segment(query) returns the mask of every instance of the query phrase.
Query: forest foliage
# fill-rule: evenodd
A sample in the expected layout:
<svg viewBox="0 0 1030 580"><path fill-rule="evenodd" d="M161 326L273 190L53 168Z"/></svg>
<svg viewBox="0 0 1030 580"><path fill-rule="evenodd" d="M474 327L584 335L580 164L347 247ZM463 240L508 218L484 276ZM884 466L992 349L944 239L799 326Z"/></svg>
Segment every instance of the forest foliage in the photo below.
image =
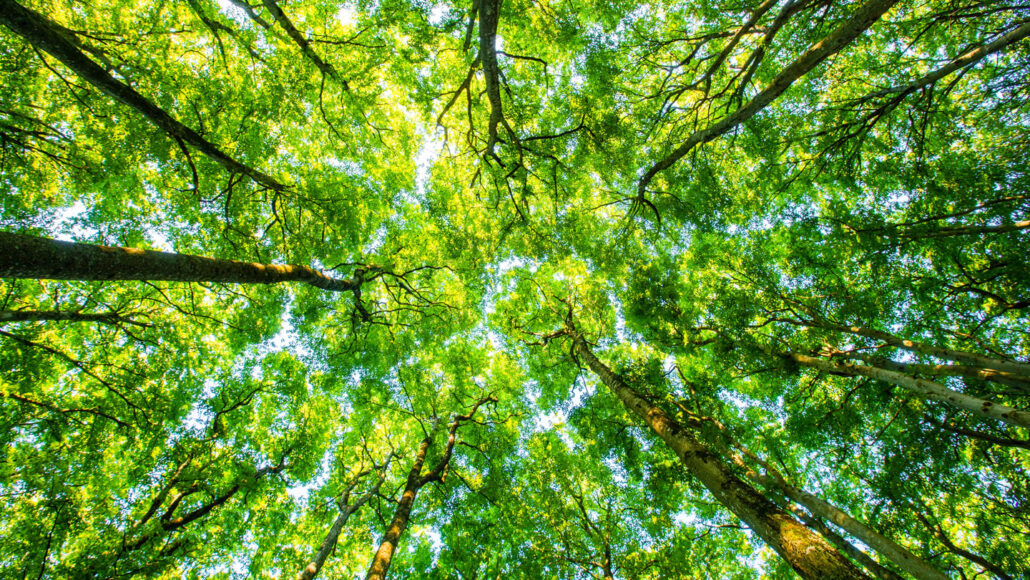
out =
<svg viewBox="0 0 1030 580"><path fill-rule="evenodd" d="M222 577L569 578L1030 578L1030 5L1016 0L465 1L385 0L0 0L0 575L13 578Z"/></svg>

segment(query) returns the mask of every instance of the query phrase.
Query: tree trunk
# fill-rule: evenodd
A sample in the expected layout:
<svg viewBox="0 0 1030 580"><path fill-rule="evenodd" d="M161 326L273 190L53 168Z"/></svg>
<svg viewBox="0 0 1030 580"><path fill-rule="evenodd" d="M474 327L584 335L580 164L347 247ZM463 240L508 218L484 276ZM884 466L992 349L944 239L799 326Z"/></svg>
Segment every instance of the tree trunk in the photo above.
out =
<svg viewBox="0 0 1030 580"><path fill-rule="evenodd" d="M947 580L946 576L935 569L923 560L898 544L875 531L837 507L814 495L791 485L777 472L773 470L767 465L763 465L772 475L761 474L750 469L748 476L752 477L767 488L779 490L786 495L788 499L805 507L815 516L832 522L889 560L895 563L905 571L920 580Z"/></svg>
<svg viewBox="0 0 1030 580"><path fill-rule="evenodd" d="M265 264L216 259L183 254L59 241L48 238L5 232L0 232L0 277L65 280L135 280L269 284L297 281L330 291L355 291L360 289L361 279L333 279L307 266Z"/></svg>
<svg viewBox="0 0 1030 580"><path fill-rule="evenodd" d="M483 68L486 91L490 108L490 113L488 125L488 140L485 153L492 156L498 137L498 125L504 122L503 109L499 76L499 69L496 52L496 36L499 14L499 0L481 0L479 8L479 29L480 43L479 58Z"/></svg>
<svg viewBox="0 0 1030 580"><path fill-rule="evenodd" d="M881 580L905 580L901 576L891 570L884 567L867 554L852 544L846 539L831 529L819 519L793 504L789 504L786 508L790 511L809 527L815 530L844 553L860 564Z"/></svg>
<svg viewBox="0 0 1030 580"><path fill-rule="evenodd" d="M842 361L830 361L822 358L787 352L786 356L799 364L834 374L853 376L863 376L900 386L926 399L942 401L973 413L982 417L999 420L1017 426L1030 427L1030 412L1020 410L954 391L936 382L912 377L899 372L892 371L869 365L858 365Z"/></svg>
<svg viewBox="0 0 1030 580"><path fill-rule="evenodd" d="M57 31L59 27L40 14L22 6L13 0L0 0L0 22L25 39L30 45L53 56L83 79L108 96L140 113L172 137L191 145L231 172L246 175L258 183L277 191L285 190L285 186L266 174L236 160L200 135L168 114L128 85L114 78L104 69L76 48L74 44Z"/></svg>
<svg viewBox="0 0 1030 580"><path fill-rule="evenodd" d="M432 442L432 437L426 437L421 443L414 463L409 473L402 497L397 507L393 518L375 555L365 580L383 580L386 576L401 535L407 527L414 502L419 490L426 482L420 474L429 448Z"/></svg>
<svg viewBox="0 0 1030 580"><path fill-rule="evenodd" d="M389 466L389 460L383 469L375 486L354 503L345 505L336 519L312 560L297 576L297 580L314 580L338 542L339 535L350 516L357 511L377 493L385 480L386 471ZM358 480L355 480L345 495L349 494Z"/></svg>
<svg viewBox="0 0 1030 580"><path fill-rule="evenodd" d="M984 380L1006 385L1030 392L1030 377L1023 376L1007 371L970 365L908 363L901 363L885 358L856 353L847 355L847 359L864 361L874 366L902 373L935 376L959 376L964 378Z"/></svg>
<svg viewBox="0 0 1030 580"><path fill-rule="evenodd" d="M0 324L11 322L67 321L72 322L98 322L110 324L126 323L141 326L150 326L150 323L141 323L121 315L116 312L106 312L96 313L65 311L20 311L0 310Z"/></svg>
<svg viewBox="0 0 1030 580"><path fill-rule="evenodd" d="M820 537L736 476L720 458L663 411L647 401L594 355L581 334L573 333L574 350L587 365L613 392L627 408L646 422L666 443L682 461L690 473L697 477L719 502L743 521L790 564L803 578L820 579L869 578L865 574Z"/></svg>
<svg viewBox="0 0 1030 580"><path fill-rule="evenodd" d="M402 497L395 511L394 517L376 553L365 580L383 580L388 570L400 536L407 527L414 502L418 491L425 485L431 482L442 482L445 478L456 441L457 430L466 421L471 419L481 405L487 402L497 402L496 398L490 395L478 400L467 414L454 416L448 428L448 438L442 455L432 470L423 475L421 473L427 452L433 441L431 434L423 439L414 463L409 473Z"/></svg>
<svg viewBox="0 0 1030 580"><path fill-rule="evenodd" d="M916 555L855 519L845 512L816 496L789 484L780 472L736 440L727 428L717 420L688 414L688 425L699 427L704 421L716 428L724 443L721 449L748 477L771 491L781 493L788 498L788 508L803 521L879 577L901 580L896 574L884 568L823 524L820 518L831 521L913 576L923 580L948 580L945 576ZM766 474L758 472L744 461L741 452L764 470ZM814 517L803 510L789 505L790 500L808 509Z"/></svg>
<svg viewBox="0 0 1030 580"><path fill-rule="evenodd" d="M992 369L1014 373L1026 377L1030 377L1030 363L999 359L980 354L944 348L901 338L885 332L866 327L856 326L845 326L806 320L805 325L857 335L882 341L892 346L946 360L952 360L987 369Z"/></svg>

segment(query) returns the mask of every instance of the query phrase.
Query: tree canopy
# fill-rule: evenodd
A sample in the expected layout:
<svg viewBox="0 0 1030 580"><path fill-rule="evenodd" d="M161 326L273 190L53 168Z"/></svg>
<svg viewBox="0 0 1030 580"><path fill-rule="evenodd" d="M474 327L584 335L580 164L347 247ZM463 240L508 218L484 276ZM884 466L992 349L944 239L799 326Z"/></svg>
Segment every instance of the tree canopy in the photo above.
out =
<svg viewBox="0 0 1030 580"><path fill-rule="evenodd" d="M0 570L4 577L591 578L1030 578L1030 4L1007 0L466 1L356 0L0 0Z"/></svg>

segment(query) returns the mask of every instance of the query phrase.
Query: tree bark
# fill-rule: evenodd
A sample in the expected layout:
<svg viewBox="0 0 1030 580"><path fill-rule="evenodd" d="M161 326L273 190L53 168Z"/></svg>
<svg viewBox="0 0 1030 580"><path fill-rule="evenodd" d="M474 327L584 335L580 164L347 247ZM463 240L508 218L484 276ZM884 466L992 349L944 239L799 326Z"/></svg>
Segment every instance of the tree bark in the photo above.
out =
<svg viewBox="0 0 1030 580"><path fill-rule="evenodd" d="M1030 35L1030 23L1025 23L992 42L970 49L944 66L921 77L907 84L873 92L863 97L858 101L863 102L879 97L891 95L902 98L919 90L934 84L962 68L975 64L989 55L1002 50ZM1030 227L1030 221L1021 222L1022 227ZM986 231L999 231L993 228ZM963 235L961 234L942 234L946 235ZM961 228L951 228L957 231Z"/></svg>
<svg viewBox="0 0 1030 580"><path fill-rule="evenodd" d="M877 532L821 498L789 484L784 475L739 442L722 423L714 419L688 414L687 424L699 428L704 421L715 427L724 443L722 450L751 480L760 484L771 491L782 493L788 500L788 508L803 521L879 577L900 580L898 575L880 565L823 524L820 518L831 521L887 559L896 563L905 571L922 580L947 580L947 578L923 560L895 542ZM765 474L759 472L745 462L741 453L765 470ZM795 506L789 506L790 500L805 507L813 516Z"/></svg>
<svg viewBox="0 0 1030 580"><path fill-rule="evenodd" d="M880 19L898 0L870 0L856 11L854 15L835 30L812 46L779 73L763 91L753 97L749 102L721 120L690 135L685 142L666 157L655 164L643 175L638 184L638 195L643 196L648 185L657 174L671 166L697 146L711 141L746 121L770 104L787 90L791 85L826 59L842 49Z"/></svg>
<svg viewBox="0 0 1030 580"><path fill-rule="evenodd" d="M126 323L141 326L150 326L150 323L141 323L121 315L116 312L106 312L96 313L65 311L20 311L0 310L0 324L11 322L67 321L72 322L98 322L110 324Z"/></svg>
<svg viewBox="0 0 1030 580"><path fill-rule="evenodd" d="M266 264L217 259L184 254L60 241L47 238L0 231L0 277L65 280L142 280L163 281L274 284L293 281L306 283L321 289L339 292L360 290L361 279L333 279L307 266Z"/></svg>
<svg viewBox="0 0 1030 580"><path fill-rule="evenodd" d="M574 351L629 410L645 421L678 456L691 474L698 478L720 503L742 520L785 560L802 578L819 579L869 578L824 540L736 476L724 462L693 435L659 408L650 403L596 357L581 334L573 330Z"/></svg>
<svg viewBox="0 0 1030 580"><path fill-rule="evenodd" d="M277 191L285 190L285 186L266 174L236 160L193 130L177 120L128 85L114 78L103 68L84 54L70 41L57 31L60 27L40 14L25 7L12 0L0 0L0 22L22 37L32 46L53 56L84 80L115 100L133 109L148 119L173 138L189 144L231 172L246 175L256 182Z"/></svg>
<svg viewBox="0 0 1030 580"><path fill-rule="evenodd" d="M900 575L881 565L867 554L852 544L846 539L831 529L819 519L793 504L789 504L786 508L790 511L809 527L815 530L844 553L859 563L868 570L876 577L882 580L905 580Z"/></svg>
<svg viewBox="0 0 1030 580"><path fill-rule="evenodd" d="M841 361L832 361L817 357L787 352L784 356L799 364L834 374L850 376L862 376L897 385L925 399L942 401L985 418L995 419L1017 426L1030 427L1030 412L1020 410L955 391L933 381L915 378L902 373L868 365L859 365Z"/></svg>
<svg viewBox="0 0 1030 580"><path fill-rule="evenodd" d="M403 493L394 514L393 518L373 559L365 580L383 580L386 576L401 535L408 525L412 508L418 492L425 483L421 474L422 469L428 450L432 443L432 436L422 440L415 460L409 472Z"/></svg>
<svg viewBox="0 0 1030 580"><path fill-rule="evenodd" d="M347 504L342 507L341 512L336 519L312 560L297 576L297 580L313 580L320 571L328 557L335 548L340 534L349 517L358 510L373 497L377 494L383 483L389 466L389 459L380 472L378 480L373 487L354 503L346 503L346 499L341 501ZM360 474L343 495L347 496L360 479Z"/></svg>
<svg viewBox="0 0 1030 580"><path fill-rule="evenodd" d="M936 376L959 376L964 378L984 380L1025 390L1030 392L1030 377L1022 376L1012 372L969 365L939 364L907 363L900 363L886 358L871 356L863 354L847 354L847 358L851 360L859 360L889 370L909 374Z"/></svg>
<svg viewBox="0 0 1030 580"><path fill-rule="evenodd" d="M863 326L848 326L812 321L805 321L803 325L842 332L882 341L892 346L946 360L952 360L987 369L992 369L1014 373L1026 377L1030 377L1030 363L1005 360L970 352L944 348L901 338L892 334Z"/></svg>
<svg viewBox="0 0 1030 580"><path fill-rule="evenodd" d="M499 0L481 0L479 8L479 26L480 46L479 55L483 70L487 96L490 107L490 115L488 125L488 142L486 148L486 153L492 156L498 137L498 125L504 122L499 76L499 70L496 52L496 36L499 14Z"/></svg>
<svg viewBox="0 0 1030 580"><path fill-rule="evenodd" d="M481 405L487 402L498 402L493 396L488 396L477 401L468 414L456 416L452 419L448 431L448 439L443 454L431 471L424 475L420 474L429 448L434 440L431 435L422 440L414 463L409 473L403 493L392 520L375 555L365 580L381 580L385 578L401 535L408 525L412 508L418 492L423 486L431 482L444 480L456 441L457 431L461 424L471 419Z"/></svg>
<svg viewBox="0 0 1030 580"><path fill-rule="evenodd" d="M923 560L895 542L877 532L830 503L810 493L789 484L784 477L762 462L767 471L773 475L762 474L750 469L748 475L768 488L780 490L789 499L803 506L816 516L832 522L889 560L895 563L905 571L920 580L947 580L946 576L932 567Z"/></svg>

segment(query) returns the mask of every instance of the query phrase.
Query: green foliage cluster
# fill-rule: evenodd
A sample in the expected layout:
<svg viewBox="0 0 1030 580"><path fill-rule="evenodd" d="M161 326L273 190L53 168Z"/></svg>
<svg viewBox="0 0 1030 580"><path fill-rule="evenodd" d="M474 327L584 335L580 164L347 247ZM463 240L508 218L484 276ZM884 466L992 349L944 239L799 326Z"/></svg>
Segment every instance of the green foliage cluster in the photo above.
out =
<svg viewBox="0 0 1030 580"><path fill-rule="evenodd" d="M683 424L743 481L786 509L793 501L769 479L772 473L840 508L951 578L1030 578L1030 424L951 404L917 389L928 382L996 408L1030 409L1030 5L1011 0L560 1L286 0L0 0L0 232L265 264L296 264L360 283L360 292L334 292L304 284L0 278L0 577L289 577L301 573L347 506L366 499L348 518L319 577L363 576L394 514L422 441L429 441L423 474L439 463L447 470L420 490L389 570L396 578L791 578L792 568L717 499L577 355L569 328L651 405ZM243 167L234 169L98 83L101 76L128 88ZM13 22L24 12L36 16L35 30L95 64L93 78ZM836 532L897 576L912 573L845 528ZM874 4L883 8L864 25L853 17ZM1 255L4 268L26 257Z"/></svg>

